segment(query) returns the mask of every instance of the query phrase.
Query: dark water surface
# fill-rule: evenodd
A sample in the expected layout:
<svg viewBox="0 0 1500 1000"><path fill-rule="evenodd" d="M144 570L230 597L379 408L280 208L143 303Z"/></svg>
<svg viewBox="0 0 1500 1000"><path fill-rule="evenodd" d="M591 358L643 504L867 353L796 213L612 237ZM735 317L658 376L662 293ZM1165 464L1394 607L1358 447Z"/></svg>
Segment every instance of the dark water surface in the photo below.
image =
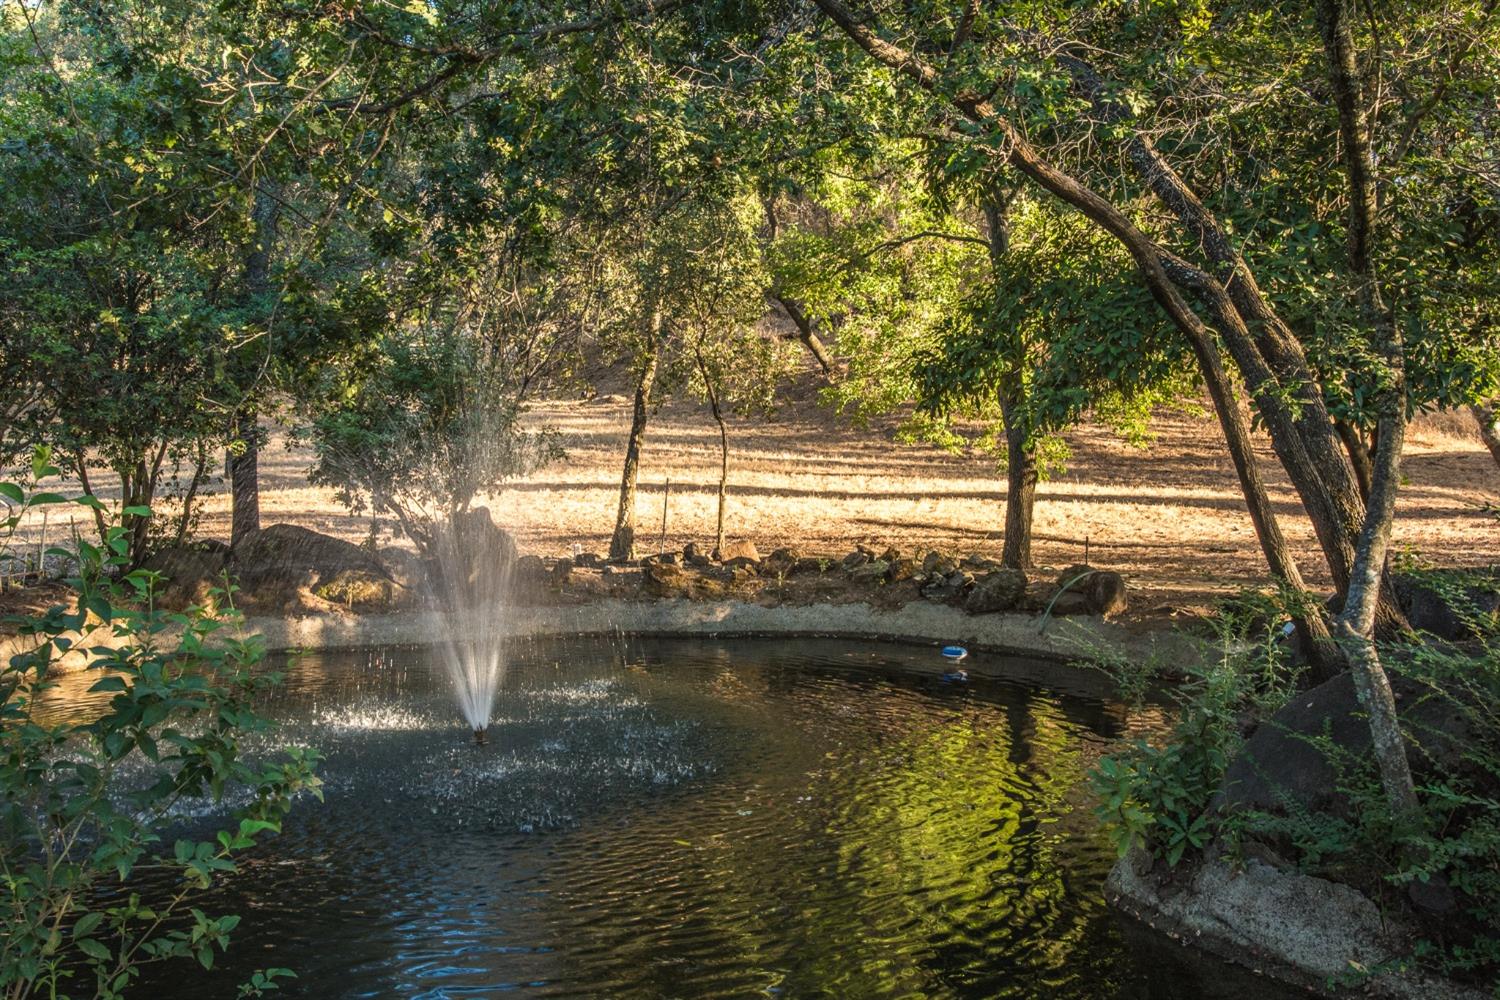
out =
<svg viewBox="0 0 1500 1000"><path fill-rule="evenodd" d="M1113 853L1092 818L1083 775L1112 741L1160 724L1108 700L1007 678L944 684L935 651L905 647L815 642L577 642L515 649L487 747L474 747L451 702L437 655L418 648L316 656L294 663L269 712L284 723L278 739L321 749L327 802L299 805L280 836L254 855L206 909L244 915L231 948L211 975L185 964L150 972L136 995L162 1000L230 996L252 969L287 965L299 974L281 995L308 997L1091 997L1199 997L1202 988L1137 957L1104 907L1100 889ZM1026 668L991 658L974 666L1015 676Z"/></svg>

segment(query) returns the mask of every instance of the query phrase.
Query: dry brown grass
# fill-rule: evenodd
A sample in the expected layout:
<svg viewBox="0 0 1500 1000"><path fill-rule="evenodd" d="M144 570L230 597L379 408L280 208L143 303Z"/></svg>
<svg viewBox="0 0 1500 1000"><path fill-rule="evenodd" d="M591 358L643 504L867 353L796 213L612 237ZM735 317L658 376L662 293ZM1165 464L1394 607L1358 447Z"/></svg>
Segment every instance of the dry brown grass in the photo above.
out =
<svg viewBox="0 0 1500 1000"><path fill-rule="evenodd" d="M1005 486L991 457L895 443L891 425L853 429L808 401L806 392L775 419L732 421L730 534L753 539L762 551L789 544L809 553L841 554L858 542L918 549L933 547L998 555ZM1264 564L1213 419L1173 413L1159 418L1155 443L1145 451L1130 447L1102 428L1086 425L1068 436L1073 455L1065 474L1041 485L1036 511L1035 555L1039 564L1056 567L1083 560L1086 542L1093 562L1125 572L1149 603L1187 604L1265 579ZM559 429L568 456L488 501L498 521L514 532L524 549L545 554L565 554L575 542L592 551L605 549L613 524L628 411L628 400L614 395L589 401L556 400L535 407L531 418ZM1500 561L1500 523L1479 508L1500 495L1500 475L1464 413L1420 418L1411 432L1396 534L1398 544L1442 565ZM716 432L704 409L682 401L656 415L645 445L638 535L649 552L659 545L664 482L671 480L666 547L711 539L718 457ZM357 540L367 534L370 522L347 515L327 491L306 484L307 456L276 439L262 454L263 520L289 522ZM1279 466L1262 440L1260 451L1272 498L1311 582L1325 583L1313 535ZM228 498L220 489L205 502L201 533L223 537L228 531Z"/></svg>

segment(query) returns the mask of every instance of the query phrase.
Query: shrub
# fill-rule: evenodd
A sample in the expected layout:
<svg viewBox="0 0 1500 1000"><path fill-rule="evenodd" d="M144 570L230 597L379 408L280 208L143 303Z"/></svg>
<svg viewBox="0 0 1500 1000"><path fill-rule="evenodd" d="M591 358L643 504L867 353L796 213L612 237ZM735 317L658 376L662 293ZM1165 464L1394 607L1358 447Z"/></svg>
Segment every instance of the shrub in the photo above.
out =
<svg viewBox="0 0 1500 1000"><path fill-rule="evenodd" d="M264 654L260 639L232 637L236 614L204 607L166 614L153 607L154 575L140 570L114 576L126 564L127 538L119 526L109 528L102 547L78 541L77 604L14 621L35 646L0 668L0 828L0 995L120 997L148 963L192 958L208 969L240 919L234 915L212 915L191 904L234 866L236 857L275 831L297 794L319 794L315 751L292 749L277 761L255 763L243 756L243 737L270 727L252 706L256 696L280 677L254 669ZM93 691L111 696L93 718L57 720L48 701L63 656L87 656ZM167 844L179 808L193 799L222 803L233 797L247 801L210 840L177 839ZM21 509L69 501L52 494L26 496L13 484L2 484L0 490ZM160 895L139 891L139 877L152 869L170 874L176 887ZM271 989L289 970L267 968L240 989L243 997ZM37 475L55 474L42 460ZM81 650L84 635L96 644Z"/></svg>

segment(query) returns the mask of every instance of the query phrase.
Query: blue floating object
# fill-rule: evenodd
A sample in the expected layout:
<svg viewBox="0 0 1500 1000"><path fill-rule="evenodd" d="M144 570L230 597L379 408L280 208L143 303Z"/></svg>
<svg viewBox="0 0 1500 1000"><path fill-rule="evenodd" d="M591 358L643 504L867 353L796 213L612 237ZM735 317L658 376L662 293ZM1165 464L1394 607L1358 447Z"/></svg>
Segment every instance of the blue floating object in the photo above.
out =
<svg viewBox="0 0 1500 1000"><path fill-rule="evenodd" d="M964 659L968 654L967 649L963 647L954 645L944 647L941 652L944 657L955 661Z"/></svg>
<svg viewBox="0 0 1500 1000"><path fill-rule="evenodd" d="M941 680L948 683L966 683L969 679L967 672L961 669L943 673Z"/></svg>

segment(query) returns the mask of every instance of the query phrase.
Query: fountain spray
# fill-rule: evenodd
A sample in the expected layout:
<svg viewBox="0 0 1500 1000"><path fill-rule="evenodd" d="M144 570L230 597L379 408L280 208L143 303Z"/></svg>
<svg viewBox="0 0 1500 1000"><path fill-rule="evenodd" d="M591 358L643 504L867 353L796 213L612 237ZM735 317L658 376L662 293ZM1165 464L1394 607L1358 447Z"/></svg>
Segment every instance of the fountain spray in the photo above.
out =
<svg viewBox="0 0 1500 1000"><path fill-rule="evenodd" d="M503 623L505 597L515 553L513 541L492 523L488 509L480 507L451 518L436 537L431 592L443 621L441 650L457 704L477 746L486 746L491 709L505 672Z"/></svg>

